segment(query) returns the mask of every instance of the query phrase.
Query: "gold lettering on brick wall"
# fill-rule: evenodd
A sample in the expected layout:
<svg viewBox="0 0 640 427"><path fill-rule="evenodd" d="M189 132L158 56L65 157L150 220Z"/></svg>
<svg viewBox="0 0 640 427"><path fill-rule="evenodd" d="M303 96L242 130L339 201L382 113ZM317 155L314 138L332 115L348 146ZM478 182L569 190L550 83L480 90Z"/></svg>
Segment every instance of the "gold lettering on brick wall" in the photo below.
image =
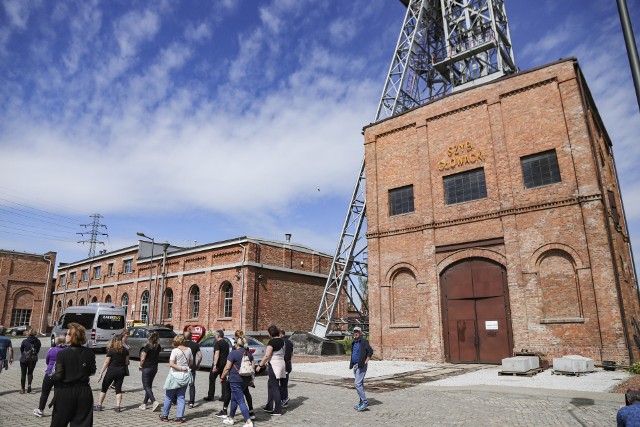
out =
<svg viewBox="0 0 640 427"><path fill-rule="evenodd" d="M476 150L470 140L465 142L451 145L447 149L447 157L449 157L438 162L438 169L441 171L454 169L457 167L461 167L468 164L474 164L480 161L484 161L484 154L482 150Z"/></svg>

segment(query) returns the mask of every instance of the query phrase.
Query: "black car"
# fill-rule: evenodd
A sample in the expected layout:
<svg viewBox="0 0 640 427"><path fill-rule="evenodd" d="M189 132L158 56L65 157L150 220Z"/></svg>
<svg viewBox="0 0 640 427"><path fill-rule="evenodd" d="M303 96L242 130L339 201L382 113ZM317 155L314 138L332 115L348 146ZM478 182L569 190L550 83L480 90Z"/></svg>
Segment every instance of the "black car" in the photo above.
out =
<svg viewBox="0 0 640 427"><path fill-rule="evenodd" d="M17 326L11 327L6 329L5 334L8 335L15 336L20 335L24 335L29 326L25 325L19 325L21 326Z"/></svg>

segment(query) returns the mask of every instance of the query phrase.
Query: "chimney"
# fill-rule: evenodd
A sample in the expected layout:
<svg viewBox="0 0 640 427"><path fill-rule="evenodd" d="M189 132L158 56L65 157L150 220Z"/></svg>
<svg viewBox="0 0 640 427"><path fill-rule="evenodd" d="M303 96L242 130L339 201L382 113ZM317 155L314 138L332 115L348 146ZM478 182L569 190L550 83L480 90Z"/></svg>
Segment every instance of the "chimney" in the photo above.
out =
<svg viewBox="0 0 640 427"><path fill-rule="evenodd" d="M290 243L291 237L292 235L290 233L286 233L285 236L287 244L288 243Z"/></svg>

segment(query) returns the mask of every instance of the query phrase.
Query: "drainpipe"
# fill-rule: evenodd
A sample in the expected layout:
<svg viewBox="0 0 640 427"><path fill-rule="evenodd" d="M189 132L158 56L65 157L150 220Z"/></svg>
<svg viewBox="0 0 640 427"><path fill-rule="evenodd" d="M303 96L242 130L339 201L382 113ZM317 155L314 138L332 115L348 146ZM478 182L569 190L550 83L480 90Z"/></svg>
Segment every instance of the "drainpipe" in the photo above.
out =
<svg viewBox="0 0 640 427"><path fill-rule="evenodd" d="M240 301L240 320L239 329L243 331L243 308L244 300L243 302L244 295L245 273L244 274L245 267L246 247L239 242L239 246L243 248L243 255L241 269L241 278Z"/></svg>
<svg viewBox="0 0 640 427"><path fill-rule="evenodd" d="M43 258L44 259L48 261L48 269L47 276L43 298L42 310L41 314L40 327L40 334L43 334L43 329L44 315L47 298L47 293L48 293L51 271L51 259L50 255L44 255Z"/></svg>

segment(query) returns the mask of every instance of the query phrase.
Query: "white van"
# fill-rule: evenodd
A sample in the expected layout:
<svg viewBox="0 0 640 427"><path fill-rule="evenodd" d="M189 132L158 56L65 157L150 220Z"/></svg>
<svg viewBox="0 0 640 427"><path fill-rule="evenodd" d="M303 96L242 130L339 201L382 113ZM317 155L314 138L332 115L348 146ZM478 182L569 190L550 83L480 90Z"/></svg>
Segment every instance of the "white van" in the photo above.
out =
<svg viewBox="0 0 640 427"><path fill-rule="evenodd" d="M68 324L73 322L78 323L86 328L87 332L87 347L95 349L106 349L108 342L113 335L120 334L125 329L126 319L126 315L125 308L116 306L110 303L91 303L85 306L77 306L69 307L54 325L51 335L51 346L55 346L55 337L66 333L68 329Z"/></svg>

